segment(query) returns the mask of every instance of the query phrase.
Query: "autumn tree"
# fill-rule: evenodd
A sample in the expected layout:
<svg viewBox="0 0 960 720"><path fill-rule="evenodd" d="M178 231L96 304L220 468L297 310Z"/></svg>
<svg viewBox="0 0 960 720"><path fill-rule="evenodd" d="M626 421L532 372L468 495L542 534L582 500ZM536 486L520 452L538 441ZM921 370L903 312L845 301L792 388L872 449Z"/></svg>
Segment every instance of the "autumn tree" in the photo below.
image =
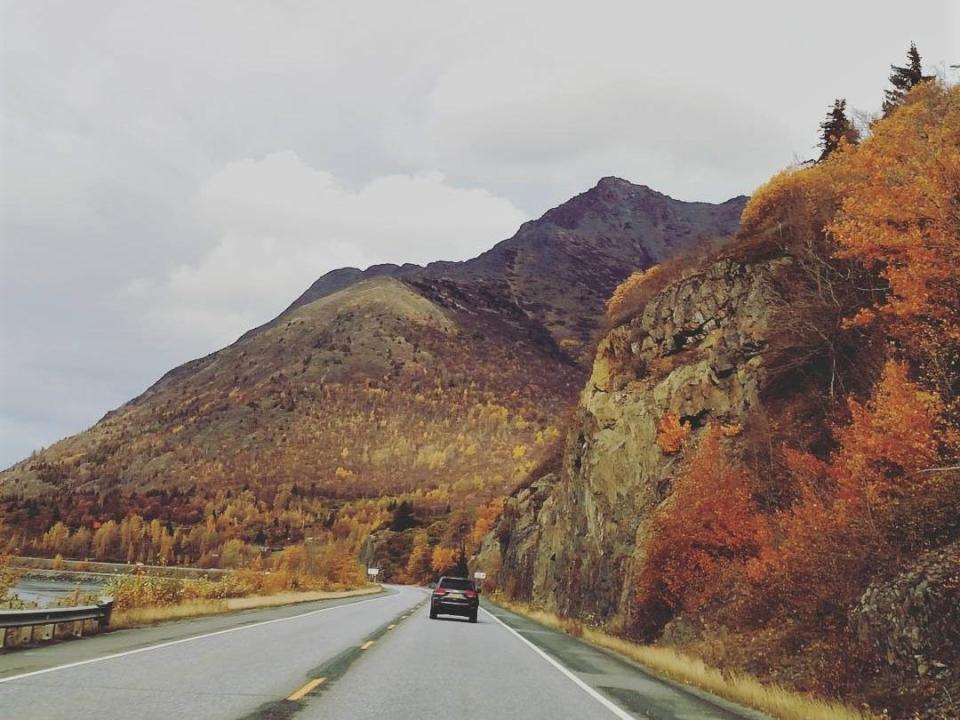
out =
<svg viewBox="0 0 960 720"><path fill-rule="evenodd" d="M838 448L826 462L806 452L787 450L786 459L801 498L776 518L778 543L765 547L759 557L747 565L748 575L754 583L751 608L745 613L757 621L774 616L795 618L802 627L840 627L845 623L849 606L859 597L871 577L893 561L917 539L897 520L900 506L923 499L930 490L923 472L938 458L938 437L942 437L942 405L936 395L926 392L909 380L906 364L888 360L874 395L865 403L849 399L850 422L835 429Z"/></svg>
<svg viewBox="0 0 960 720"><path fill-rule="evenodd" d="M431 576L433 556L433 549L430 545L426 531L421 531L416 534L414 541L404 573L405 578L408 582L417 583L427 581Z"/></svg>
<svg viewBox="0 0 960 720"><path fill-rule="evenodd" d="M226 541L221 548L219 566L225 568L236 568L246 565L253 556L252 549L241 540L236 538L233 538Z"/></svg>
<svg viewBox="0 0 960 720"><path fill-rule="evenodd" d="M116 559L116 554L119 543L119 529L117 523L112 519L101 525L94 533L93 540L93 547L95 556L99 560L105 560Z"/></svg>
<svg viewBox="0 0 960 720"><path fill-rule="evenodd" d="M903 66L891 65L891 74L889 78L892 87L886 90L883 105L883 113L888 116L893 110L901 105L908 92L914 87L926 79L922 73L922 67L921 58L915 44L911 42L910 48L907 52L907 64Z"/></svg>
<svg viewBox="0 0 960 720"><path fill-rule="evenodd" d="M899 111L876 123L871 138L843 160L848 172L840 184L843 195L841 210L827 228L839 243L839 257L877 268L888 290L877 293L873 306L858 313L850 324L865 325L879 322L921 370L922 380L934 387L957 419L960 411L955 405L960 394L960 243L960 216L956 201L960 179L960 87L945 88L940 82L925 82L908 95Z"/></svg>
<svg viewBox="0 0 960 720"><path fill-rule="evenodd" d="M618 285L607 302L606 307L607 318L614 319L640 307L649 294L642 291L644 285L661 273L662 269L658 264L647 269L634 272Z"/></svg>
<svg viewBox="0 0 960 720"><path fill-rule="evenodd" d="M743 563L759 554L767 539L767 525L753 498L751 477L724 447L721 429L711 424L704 432L696 448L674 480L671 496L657 512L652 521L649 534L651 538L643 565L636 582L634 616L637 633L648 637L675 613L692 611L704 605L717 590L717 581L730 565Z"/></svg>
<svg viewBox="0 0 960 720"><path fill-rule="evenodd" d="M846 111L846 99L838 98L828 112L825 120L820 124L821 138L818 145L822 150L818 161L823 161L844 142L853 144L859 140L859 134L847 116Z"/></svg>
<svg viewBox="0 0 960 720"><path fill-rule="evenodd" d="M57 521L45 534L42 541L44 549L49 552L55 554L61 554L68 551L68 542L70 535L70 530L63 522Z"/></svg>
<svg viewBox="0 0 960 720"><path fill-rule="evenodd" d="M85 526L81 526L72 536L69 543L69 552L72 557L83 559L87 557L90 551L93 534L90 529Z"/></svg>
<svg viewBox="0 0 960 720"><path fill-rule="evenodd" d="M502 512L505 502L505 498L499 497L482 506L479 510L469 538L472 549L478 549L487 533L492 529L497 519Z"/></svg>
<svg viewBox="0 0 960 720"><path fill-rule="evenodd" d="M447 572L456 566L458 558L458 552L457 548L446 547L438 545L433 548L431 560L431 568L435 574L442 574Z"/></svg>

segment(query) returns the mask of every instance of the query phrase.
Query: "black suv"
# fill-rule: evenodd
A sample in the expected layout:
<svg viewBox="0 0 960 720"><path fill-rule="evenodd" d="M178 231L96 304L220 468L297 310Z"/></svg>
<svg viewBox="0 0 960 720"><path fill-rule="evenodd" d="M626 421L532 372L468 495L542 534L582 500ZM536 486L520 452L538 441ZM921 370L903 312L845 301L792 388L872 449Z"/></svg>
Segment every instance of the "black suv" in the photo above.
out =
<svg viewBox="0 0 960 720"><path fill-rule="evenodd" d="M471 623L476 623L479 603L479 594L473 580L453 577L441 577L436 588L432 593L429 617L434 620L439 614L456 615L468 618Z"/></svg>

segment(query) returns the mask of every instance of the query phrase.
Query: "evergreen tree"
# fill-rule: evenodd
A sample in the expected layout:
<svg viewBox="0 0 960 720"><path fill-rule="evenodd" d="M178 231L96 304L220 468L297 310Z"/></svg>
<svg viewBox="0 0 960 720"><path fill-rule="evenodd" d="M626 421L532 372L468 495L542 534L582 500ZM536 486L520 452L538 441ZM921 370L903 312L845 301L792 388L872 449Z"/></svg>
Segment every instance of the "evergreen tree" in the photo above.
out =
<svg viewBox="0 0 960 720"><path fill-rule="evenodd" d="M456 577L468 577L469 573L465 549L463 545L460 546L455 566L453 572Z"/></svg>
<svg viewBox="0 0 960 720"><path fill-rule="evenodd" d="M885 116L901 104L909 90L921 82L927 79L922 73L921 58L915 44L911 42L910 48L907 53L908 62L906 66L891 65L891 73L889 80L893 87L885 91L885 99L883 103L883 111Z"/></svg>
<svg viewBox="0 0 960 720"><path fill-rule="evenodd" d="M825 120L820 124L821 134L821 140L818 146L823 149L818 161L822 161L838 148L842 140L855 144L859 139L859 134L852 124L846 114L846 100L842 98L836 100L829 110Z"/></svg>
<svg viewBox="0 0 960 720"><path fill-rule="evenodd" d="M403 531L417 526L418 522L412 504L405 500L399 503L393 513L390 525L390 529L396 531Z"/></svg>

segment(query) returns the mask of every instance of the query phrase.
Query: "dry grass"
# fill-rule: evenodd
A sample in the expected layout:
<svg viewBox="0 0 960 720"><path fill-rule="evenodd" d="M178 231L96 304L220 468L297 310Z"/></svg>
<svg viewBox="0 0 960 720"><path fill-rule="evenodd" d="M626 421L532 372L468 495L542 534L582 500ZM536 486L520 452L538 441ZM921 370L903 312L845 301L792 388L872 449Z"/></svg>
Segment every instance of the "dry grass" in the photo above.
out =
<svg viewBox="0 0 960 720"><path fill-rule="evenodd" d="M697 658L685 655L671 648L636 644L567 618L521 603L504 600L498 597L495 603L546 626L580 638L590 644L613 652L639 664L657 675L704 690L717 696L763 712L781 720L877 720L876 715L837 702L820 699L773 684L766 684L751 676L741 673L724 671L708 666Z"/></svg>
<svg viewBox="0 0 960 720"><path fill-rule="evenodd" d="M158 622L246 610L307 602L342 598L376 593L381 591L380 586L369 586L355 590L335 591L284 592L271 595L220 599L191 600L176 605L136 608L113 611L110 624L111 629L124 629Z"/></svg>

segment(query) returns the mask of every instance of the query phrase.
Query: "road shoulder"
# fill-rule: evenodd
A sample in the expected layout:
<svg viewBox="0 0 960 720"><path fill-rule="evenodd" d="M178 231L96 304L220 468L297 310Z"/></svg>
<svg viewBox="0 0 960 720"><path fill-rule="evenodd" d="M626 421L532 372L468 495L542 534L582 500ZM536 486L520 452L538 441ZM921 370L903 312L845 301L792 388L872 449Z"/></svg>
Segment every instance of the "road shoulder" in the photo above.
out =
<svg viewBox="0 0 960 720"><path fill-rule="evenodd" d="M491 603L485 603L485 610L532 645L555 660L581 681L625 710L639 717L673 718L694 717L712 720L772 720L767 715L689 686L683 685L659 676L629 659L548 627Z"/></svg>
<svg viewBox="0 0 960 720"><path fill-rule="evenodd" d="M107 632L93 637L38 646L0 651L0 683L30 673L44 672L61 666L93 661L158 646L229 631L267 622L281 621L343 605L374 601L393 595L397 591L387 588L380 593L238 611L159 623L152 625Z"/></svg>

